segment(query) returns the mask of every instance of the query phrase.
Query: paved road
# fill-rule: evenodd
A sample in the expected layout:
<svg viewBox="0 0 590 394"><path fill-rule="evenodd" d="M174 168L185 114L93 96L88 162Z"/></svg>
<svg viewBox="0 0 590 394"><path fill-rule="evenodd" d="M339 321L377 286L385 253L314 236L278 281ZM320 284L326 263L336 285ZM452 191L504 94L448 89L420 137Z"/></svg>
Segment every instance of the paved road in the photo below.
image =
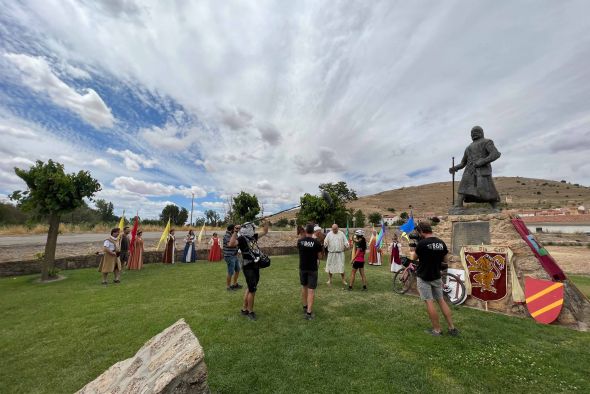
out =
<svg viewBox="0 0 590 394"><path fill-rule="evenodd" d="M0 247L13 246L40 246L45 245L47 236L45 235L25 235L21 236L0 236ZM69 244L90 243L102 241L107 238L105 234L97 233L85 233L81 234L67 234L58 236L57 244ZM143 232L143 238L145 241L158 240L162 233L160 232ZM185 231L177 231L176 234L182 238L176 238L180 240L186 236L187 232ZM214 231L205 231L203 236L207 238L211 236ZM217 231L219 236L222 237L224 231ZM272 233L276 231L268 231Z"/></svg>
<svg viewBox="0 0 590 394"><path fill-rule="evenodd" d="M7 246L21 246L25 245L30 246L34 246L45 245L47 235L25 235L23 236L0 236L0 247ZM66 234L58 236L58 244L73 244L99 242L107 238L105 234L97 233L85 233L83 234ZM160 232L144 232L143 235L144 240L158 240L162 233ZM176 233L182 237L186 235L186 231L180 231ZM209 237L213 232L204 231L204 236Z"/></svg>

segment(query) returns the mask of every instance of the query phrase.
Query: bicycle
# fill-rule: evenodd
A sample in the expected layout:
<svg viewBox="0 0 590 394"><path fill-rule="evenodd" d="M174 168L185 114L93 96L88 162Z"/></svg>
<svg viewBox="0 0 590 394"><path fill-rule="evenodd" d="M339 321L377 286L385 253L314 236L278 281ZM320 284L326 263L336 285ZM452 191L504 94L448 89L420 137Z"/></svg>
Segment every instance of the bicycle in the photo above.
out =
<svg viewBox="0 0 590 394"><path fill-rule="evenodd" d="M443 271L441 273L441 278L443 285L443 296L445 300L453 305L459 305L463 303L467 297L465 285L459 276ZM405 294L416 282L416 265L408 260L408 263L404 264L405 268L395 273L393 280L393 291L399 294Z"/></svg>

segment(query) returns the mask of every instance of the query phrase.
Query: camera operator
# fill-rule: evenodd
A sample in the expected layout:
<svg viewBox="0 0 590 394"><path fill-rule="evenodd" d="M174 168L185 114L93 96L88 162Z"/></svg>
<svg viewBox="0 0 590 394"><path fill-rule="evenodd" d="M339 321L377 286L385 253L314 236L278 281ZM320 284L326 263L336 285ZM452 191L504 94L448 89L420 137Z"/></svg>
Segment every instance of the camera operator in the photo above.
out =
<svg viewBox="0 0 590 394"><path fill-rule="evenodd" d="M413 260L420 260L416 270L417 280L417 286L421 299L425 301L428 314L432 324L432 329L426 330L426 333L434 336L438 336L442 335L439 317L434 305L434 301L436 300L448 324L448 335L453 336L459 335L459 330L455 328L453 324L451 311L443 298L443 286L441 278L441 271L443 264L447 264L450 260L450 256L446 244L440 239L433 235L431 225L421 221L416 227L418 241L410 244L410 252L409 257ZM413 241L416 237L411 237Z"/></svg>

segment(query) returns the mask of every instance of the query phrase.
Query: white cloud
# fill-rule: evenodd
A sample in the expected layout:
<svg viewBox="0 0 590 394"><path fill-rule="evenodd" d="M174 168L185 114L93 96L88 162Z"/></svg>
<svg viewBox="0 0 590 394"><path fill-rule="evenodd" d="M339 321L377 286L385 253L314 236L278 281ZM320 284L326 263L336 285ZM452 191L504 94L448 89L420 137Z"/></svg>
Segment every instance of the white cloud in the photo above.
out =
<svg viewBox="0 0 590 394"><path fill-rule="evenodd" d="M135 153L127 149L123 151L118 151L111 148L107 148L107 153L120 157L124 159L124 163L127 169L131 171L138 171L142 168L154 168L158 164L159 164L158 160L152 159L148 159L144 156L140 154Z"/></svg>
<svg viewBox="0 0 590 394"><path fill-rule="evenodd" d="M0 123L0 135L8 135L20 138L32 138L36 137L36 134L31 130L27 128L22 128L12 127L5 125L1 125Z"/></svg>
<svg viewBox="0 0 590 394"><path fill-rule="evenodd" d="M111 167L109 163L109 162L104 159L100 158L98 158L96 159L91 161L89 164L93 165L91 166L100 167L107 168L107 169Z"/></svg>
<svg viewBox="0 0 590 394"><path fill-rule="evenodd" d="M225 210L226 208L226 203L222 202L203 202L200 204L203 208L215 210L220 212Z"/></svg>
<svg viewBox="0 0 590 394"><path fill-rule="evenodd" d="M146 196L166 196L181 195L187 197L191 197L194 192L195 197L204 197L208 194L202 187L194 186L189 187L168 185L157 182L149 182L141 180L138 180L132 177L120 176L113 180L112 184L116 189Z"/></svg>
<svg viewBox="0 0 590 394"><path fill-rule="evenodd" d="M65 83L55 75L50 66L44 58L20 54L11 53L3 55L19 68L22 73L23 82L33 90L46 93L55 104L68 109L77 114L87 122L97 128L108 127L112 127L115 120L110 110L99 95L93 89L87 88L84 92L79 93Z"/></svg>
<svg viewBox="0 0 590 394"><path fill-rule="evenodd" d="M162 128L155 126L150 127L152 128L145 128L140 131L140 137L148 142L153 147L170 151L178 151L189 148L195 143L196 139L195 130L182 131L176 126L170 123L168 123Z"/></svg>
<svg viewBox="0 0 590 394"><path fill-rule="evenodd" d="M345 167L340 162L335 151L326 147L320 147L318 153L314 155L316 157L311 157L311 153L307 153L305 156L301 155L297 155L295 158L295 164L301 174L316 173L322 173L342 171Z"/></svg>

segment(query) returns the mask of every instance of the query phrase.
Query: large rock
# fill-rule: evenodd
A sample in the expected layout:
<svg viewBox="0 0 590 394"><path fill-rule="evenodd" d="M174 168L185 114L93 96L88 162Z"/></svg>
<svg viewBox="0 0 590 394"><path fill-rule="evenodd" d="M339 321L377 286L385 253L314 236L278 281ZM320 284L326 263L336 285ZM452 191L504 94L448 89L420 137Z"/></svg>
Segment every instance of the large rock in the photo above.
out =
<svg viewBox="0 0 590 394"><path fill-rule="evenodd" d="M93 381L77 392L79 393L210 393L207 383L207 371L204 359L204 352L198 340L185 321L181 319L148 341L133 357L115 364Z"/></svg>

